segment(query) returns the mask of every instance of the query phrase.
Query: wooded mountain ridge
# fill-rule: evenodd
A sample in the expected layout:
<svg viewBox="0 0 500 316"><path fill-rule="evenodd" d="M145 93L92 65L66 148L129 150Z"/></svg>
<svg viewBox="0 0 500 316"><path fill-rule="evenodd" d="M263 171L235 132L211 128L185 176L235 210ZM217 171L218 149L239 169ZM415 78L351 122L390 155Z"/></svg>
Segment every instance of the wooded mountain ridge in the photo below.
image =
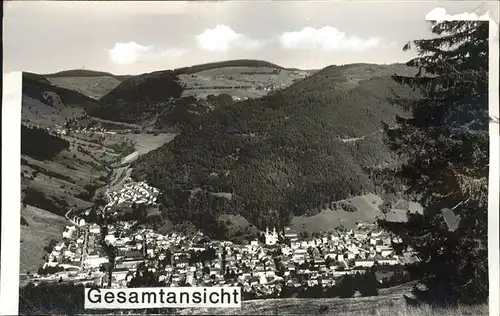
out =
<svg viewBox="0 0 500 316"><path fill-rule="evenodd" d="M388 168L398 163L383 142L382 123L394 124L396 115L406 116L398 101L417 97L417 93L393 81L391 75L396 72L410 72L414 70L401 65L388 66L357 64L344 66L330 66L287 88L257 99L250 99L219 107L202 117L200 121L188 127L170 143L141 157L135 164L133 176L141 180L146 180L163 190L163 211L166 218L175 223L190 222L201 228L214 232L222 229L217 219L223 214L240 215L259 228L286 223L294 216L313 213L334 201L376 190L370 175L372 170Z"/></svg>

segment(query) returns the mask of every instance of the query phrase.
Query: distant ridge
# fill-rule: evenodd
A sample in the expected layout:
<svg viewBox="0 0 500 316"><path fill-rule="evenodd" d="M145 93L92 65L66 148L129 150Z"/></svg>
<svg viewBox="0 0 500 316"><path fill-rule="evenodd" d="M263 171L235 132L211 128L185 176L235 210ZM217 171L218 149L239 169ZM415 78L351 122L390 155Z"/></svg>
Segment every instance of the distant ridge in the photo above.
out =
<svg viewBox="0 0 500 316"><path fill-rule="evenodd" d="M22 76L23 84L26 82L34 82L43 83L49 85L50 85L50 83L46 78L44 75L42 75L30 72L22 72Z"/></svg>
<svg viewBox="0 0 500 316"><path fill-rule="evenodd" d="M40 76L52 78L63 77L90 77L109 76L121 80L131 77L131 75L116 75L106 72L98 71L83 69L74 69L70 70L67 70L54 73L50 74L44 74L40 75Z"/></svg>
<svg viewBox="0 0 500 316"><path fill-rule="evenodd" d="M51 91L59 95L66 106L76 106L83 107L85 110L89 110L95 107L97 101L79 92L72 90L52 85L43 75L38 75L33 73L23 72L22 82L23 88L23 94L28 95L35 98L40 99L44 91Z"/></svg>
<svg viewBox="0 0 500 316"><path fill-rule="evenodd" d="M287 87L260 98L249 99L216 109L200 118L198 122L182 132L170 143L142 156L135 162L132 176L139 180L145 180L164 191L167 218L175 224L190 222L199 227L212 227L207 232L217 234L221 231L216 220L224 214L238 215L262 230L268 225L281 225L294 216L313 215L332 202L373 191L376 185L370 178L371 170L384 166L395 166L398 162L386 146L380 131L385 124L392 126L398 117L408 114L393 101L399 98L404 99L418 97L412 90L395 82L391 77L394 73L403 74L415 70L401 66L358 64L345 66L329 66ZM232 199L215 199L211 193L231 193ZM190 193L197 189L196 200Z"/></svg>
<svg viewBox="0 0 500 316"><path fill-rule="evenodd" d="M235 59L237 60L232 60L216 62L201 64L185 67L175 69L172 71L176 74L189 74L211 69L215 68L236 67L257 67L268 68L285 69L285 68L275 64L265 61L260 60L242 59Z"/></svg>
<svg viewBox="0 0 500 316"><path fill-rule="evenodd" d="M179 76L193 74L208 70L234 67L267 68L281 70L285 68L266 61L245 59L223 61L196 65L168 70L162 70L129 77L121 82L117 87L99 99L100 107L92 115L106 119L112 119L124 122L135 123L153 116L157 114L160 109L164 107L164 103L172 99L177 99L181 97L184 89Z"/></svg>

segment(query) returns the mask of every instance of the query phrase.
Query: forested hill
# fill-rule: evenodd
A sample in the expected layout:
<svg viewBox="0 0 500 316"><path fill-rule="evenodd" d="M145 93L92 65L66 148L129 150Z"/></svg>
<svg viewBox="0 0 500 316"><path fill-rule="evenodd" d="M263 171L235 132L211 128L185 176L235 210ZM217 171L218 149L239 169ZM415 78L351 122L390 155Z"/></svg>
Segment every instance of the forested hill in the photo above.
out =
<svg viewBox="0 0 500 316"><path fill-rule="evenodd" d="M403 111L391 103L398 97L413 97L411 90L395 83L385 71L377 77L376 68L385 66L374 66L375 71L368 76L365 72L366 65L353 65L361 71L356 75L356 71L348 67L329 67L306 79L284 90L259 99L251 99L228 106L223 106L206 115L201 123L186 130L176 137L174 141L141 157L135 165L134 176L148 181L164 190L165 215L175 222L190 221L200 227L218 227L214 223L220 214L239 214L260 228L282 221L286 222L291 214L300 215L338 199L373 190L373 184L369 178L367 168L384 166L393 162L390 153L384 146L379 131L382 127L382 120L392 125L396 114L404 115ZM409 70L402 66L392 66L391 73ZM352 85L348 88L337 85L347 81ZM343 77L342 73L350 73L349 77Z"/></svg>
<svg viewBox="0 0 500 316"><path fill-rule="evenodd" d="M97 105L97 102L93 99L79 92L56 86L51 84L49 80L42 75L27 72L23 72L23 95L39 101L53 108L78 108L91 113Z"/></svg>
<svg viewBox="0 0 500 316"><path fill-rule="evenodd" d="M137 123L151 118L158 114L171 104L172 100L180 98L186 85L179 78L180 75L188 75L210 70L234 67L244 67L256 69L274 69L279 70L284 68L279 66L265 61L255 60L232 60L203 64L180 68L172 70L166 70L153 72L130 77L125 80L113 90L100 99L100 107L91 115L107 119L131 123Z"/></svg>
<svg viewBox="0 0 500 316"><path fill-rule="evenodd" d="M67 140L62 139L49 133L43 129L39 128L30 128L23 125L21 127L21 154L26 155L41 160L46 160L52 158L63 150L69 148L70 144Z"/></svg>
<svg viewBox="0 0 500 316"><path fill-rule="evenodd" d="M87 77L112 77L121 80L127 79L128 78L132 76L128 75L116 75L106 72L98 71L83 69L75 69L71 70L67 70L54 73L50 74L46 74L42 76L49 78L53 78L64 77L64 78L71 77L80 77L78 78Z"/></svg>

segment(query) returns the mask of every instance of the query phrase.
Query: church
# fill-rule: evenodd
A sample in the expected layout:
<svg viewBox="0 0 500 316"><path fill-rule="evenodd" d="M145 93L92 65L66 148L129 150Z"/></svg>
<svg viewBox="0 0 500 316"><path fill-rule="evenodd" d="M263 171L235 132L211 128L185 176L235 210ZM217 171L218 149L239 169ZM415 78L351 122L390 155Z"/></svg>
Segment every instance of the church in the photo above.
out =
<svg viewBox="0 0 500 316"><path fill-rule="evenodd" d="M270 233L268 228L266 228L265 239L265 244L268 245L276 245L278 242L278 235L276 229L277 228L273 228L273 232L271 233Z"/></svg>

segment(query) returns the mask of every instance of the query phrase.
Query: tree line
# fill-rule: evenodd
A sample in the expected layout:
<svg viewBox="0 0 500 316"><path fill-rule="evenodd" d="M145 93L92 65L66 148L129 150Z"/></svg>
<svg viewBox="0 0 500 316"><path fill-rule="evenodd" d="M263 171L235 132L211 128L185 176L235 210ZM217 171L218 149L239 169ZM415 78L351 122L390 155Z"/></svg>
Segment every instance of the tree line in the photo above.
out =
<svg viewBox="0 0 500 316"><path fill-rule="evenodd" d="M258 228L287 224L291 216L312 215L335 201L374 190L374 184L370 178L368 169L393 158L381 137L361 140L349 146L339 141L337 136L357 136L370 133L381 128L380 120L390 121L395 114L403 112L385 99L393 92L380 93L372 91L388 89L385 81L376 80L351 91L342 91L329 88L327 84L328 72L306 78L314 88L304 93L302 86L296 84L287 89L262 98L248 100L218 107L189 126L170 143L139 158L134 165L133 178L146 180L164 192L163 204L166 218L175 224L189 221L197 227L213 232L217 226L216 220L221 214L241 215ZM232 193L231 200L211 196L210 193ZM408 97L412 94L403 89L399 94Z"/></svg>
<svg viewBox="0 0 500 316"><path fill-rule="evenodd" d="M32 127L28 127L22 124L21 129L21 154L26 155L39 160L48 160L59 154L62 151L69 148L70 144L68 141L50 134L42 128Z"/></svg>
<svg viewBox="0 0 500 316"><path fill-rule="evenodd" d="M386 143L406 161L396 171L396 176L405 185L405 193L417 197L424 210L424 214L410 214L407 222L397 224L380 221L380 225L400 236L405 247L410 247L416 252L419 262L411 267L410 271L413 277L421 281L427 289L415 288L414 292L419 300L433 304L445 305L486 303L488 299L487 213L489 144L488 125L488 41L489 27L487 21L433 21L430 28L436 37L409 42L403 49L416 49L419 55L406 64L420 69L415 76L396 74L393 78L401 84L421 92L422 97L414 100L402 99L398 101L412 112L411 118L398 117L396 127L385 126ZM458 227L450 227L442 213L443 209L452 210L460 219Z"/></svg>

